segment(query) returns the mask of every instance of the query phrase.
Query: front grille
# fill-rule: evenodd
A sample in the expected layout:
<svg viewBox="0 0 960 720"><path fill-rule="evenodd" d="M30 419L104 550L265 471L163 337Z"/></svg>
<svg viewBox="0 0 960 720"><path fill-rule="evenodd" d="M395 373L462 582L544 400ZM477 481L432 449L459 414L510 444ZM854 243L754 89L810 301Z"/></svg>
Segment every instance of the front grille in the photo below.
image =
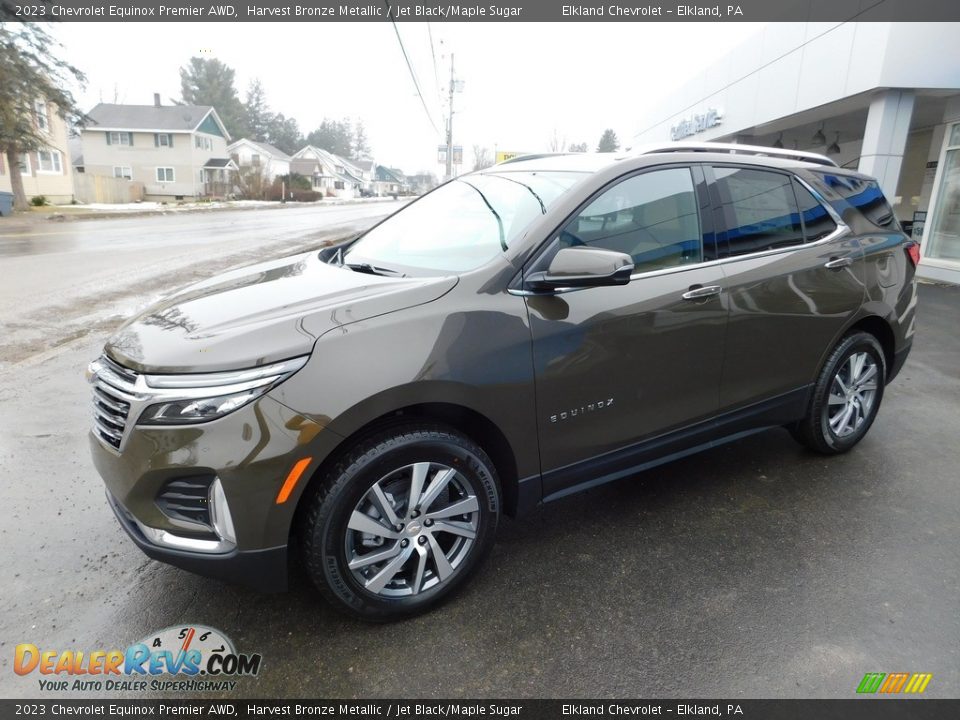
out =
<svg viewBox="0 0 960 720"><path fill-rule="evenodd" d="M178 478L164 484L156 498L156 504L164 514L172 519L198 523L212 527L209 504L210 485L215 477L208 475L198 475Z"/></svg>
<svg viewBox="0 0 960 720"><path fill-rule="evenodd" d="M103 356L97 363L91 381L93 388L93 408L94 430L100 441L119 451L123 442L126 426L129 419L131 403L138 396L135 387L138 376L136 372L123 367Z"/></svg>

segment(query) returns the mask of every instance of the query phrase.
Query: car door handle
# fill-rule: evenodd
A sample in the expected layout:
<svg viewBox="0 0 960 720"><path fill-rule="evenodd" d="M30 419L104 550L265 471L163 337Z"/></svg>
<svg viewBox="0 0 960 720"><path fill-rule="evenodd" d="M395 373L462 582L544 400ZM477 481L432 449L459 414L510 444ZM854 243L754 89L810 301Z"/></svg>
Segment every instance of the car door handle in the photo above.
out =
<svg viewBox="0 0 960 720"><path fill-rule="evenodd" d="M708 286L701 286L693 285L687 292L683 293L682 298L689 301L701 300L716 296L718 296L722 291L722 287L714 285Z"/></svg>
<svg viewBox="0 0 960 720"><path fill-rule="evenodd" d="M845 257L834 257L824 264L824 267L831 270L838 269L849 266L853 263L853 258L847 256Z"/></svg>

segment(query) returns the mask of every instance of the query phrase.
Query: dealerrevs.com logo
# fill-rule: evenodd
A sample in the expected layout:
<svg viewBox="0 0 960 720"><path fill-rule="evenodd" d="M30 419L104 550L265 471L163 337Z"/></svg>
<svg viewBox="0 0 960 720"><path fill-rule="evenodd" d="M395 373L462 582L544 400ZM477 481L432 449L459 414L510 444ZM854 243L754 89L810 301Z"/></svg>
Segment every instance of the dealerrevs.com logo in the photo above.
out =
<svg viewBox="0 0 960 720"><path fill-rule="evenodd" d="M39 673L38 683L41 691L209 691L233 690L238 682L233 678L255 676L259 673L262 655L238 653L229 637L216 629L199 625L169 627L147 637L123 650L71 650L43 649L31 643L18 644L15 649L14 670L21 677Z"/></svg>

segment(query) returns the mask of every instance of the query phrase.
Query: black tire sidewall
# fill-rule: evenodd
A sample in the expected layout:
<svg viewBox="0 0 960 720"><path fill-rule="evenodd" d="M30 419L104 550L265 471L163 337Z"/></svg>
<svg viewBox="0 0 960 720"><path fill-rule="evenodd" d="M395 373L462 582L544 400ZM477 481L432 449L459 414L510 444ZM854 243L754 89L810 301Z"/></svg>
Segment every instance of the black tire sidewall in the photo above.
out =
<svg viewBox="0 0 960 720"><path fill-rule="evenodd" d="M821 442L832 452L844 452L852 448L866 435L877 416L882 401L887 370L885 357L882 349L876 339L870 334L859 332L845 338L832 354L817 384L815 405L812 419L816 424L816 431ZM869 414L859 428L848 437L838 437L829 426L828 400L834 377L850 356L860 352L868 352L877 364L878 372L876 395Z"/></svg>
<svg viewBox="0 0 960 720"><path fill-rule="evenodd" d="M312 527L306 530L313 534L311 545L320 556L312 566L321 570L323 576L314 580L321 581L340 604L356 615L370 620L387 620L424 611L461 586L488 552L492 544L500 512L500 492L492 463L479 447L460 435L442 430L403 430L382 438L346 467L324 499ZM351 513L373 484L394 470L414 463L426 461L442 463L456 469L471 486L480 506L477 535L467 556L448 580L415 596L392 598L378 596L364 589L348 568L344 542Z"/></svg>

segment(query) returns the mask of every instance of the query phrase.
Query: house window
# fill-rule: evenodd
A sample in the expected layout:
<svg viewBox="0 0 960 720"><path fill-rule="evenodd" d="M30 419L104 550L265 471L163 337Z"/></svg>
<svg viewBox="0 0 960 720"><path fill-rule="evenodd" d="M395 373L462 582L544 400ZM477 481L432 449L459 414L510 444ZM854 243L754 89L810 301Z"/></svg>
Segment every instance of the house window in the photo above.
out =
<svg viewBox="0 0 960 720"><path fill-rule="evenodd" d="M124 178L129 180L132 179L132 171L131 167L127 166L114 166L113 171L113 176L116 178Z"/></svg>
<svg viewBox="0 0 960 720"><path fill-rule="evenodd" d="M18 164L20 171L21 175L31 175L29 156L25 153L20 153L18 157Z"/></svg>
<svg viewBox="0 0 960 720"><path fill-rule="evenodd" d="M157 147L172 147L172 140L170 134L166 133L161 133L157 135Z"/></svg>
<svg viewBox="0 0 960 720"><path fill-rule="evenodd" d="M34 106L37 126L41 131L49 131L49 118L46 103L42 100L36 101Z"/></svg>
<svg viewBox="0 0 960 720"><path fill-rule="evenodd" d="M344 189L345 185L343 181L335 181L334 186L335 189L340 190Z"/></svg>
<svg viewBox="0 0 960 720"><path fill-rule="evenodd" d="M259 166L261 162L260 155L258 154L252 154L251 157L251 162L253 166Z"/></svg>
<svg viewBox="0 0 960 720"><path fill-rule="evenodd" d="M131 133L127 132L118 132L114 131L109 133L109 144L113 145L128 146L132 146L132 140Z"/></svg>
<svg viewBox="0 0 960 720"><path fill-rule="evenodd" d="M198 135L195 138L195 147L199 149L208 150L212 150L212 142L209 138Z"/></svg>
<svg viewBox="0 0 960 720"><path fill-rule="evenodd" d="M38 152L38 171L43 173L58 174L62 174L62 164L60 152L55 150L42 150Z"/></svg>
<svg viewBox="0 0 960 720"><path fill-rule="evenodd" d="M163 183L164 182L174 182L174 168L170 167L156 167L156 174L157 182Z"/></svg>

